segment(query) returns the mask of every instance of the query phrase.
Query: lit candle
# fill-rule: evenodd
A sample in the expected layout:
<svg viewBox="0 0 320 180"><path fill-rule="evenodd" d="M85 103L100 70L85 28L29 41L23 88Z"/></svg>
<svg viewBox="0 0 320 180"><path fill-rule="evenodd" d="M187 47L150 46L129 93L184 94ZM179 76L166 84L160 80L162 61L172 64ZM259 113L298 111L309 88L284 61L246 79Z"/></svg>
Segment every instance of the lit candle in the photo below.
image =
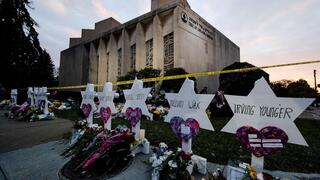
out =
<svg viewBox="0 0 320 180"><path fill-rule="evenodd" d="M140 139L145 139L145 129L140 129Z"/></svg>

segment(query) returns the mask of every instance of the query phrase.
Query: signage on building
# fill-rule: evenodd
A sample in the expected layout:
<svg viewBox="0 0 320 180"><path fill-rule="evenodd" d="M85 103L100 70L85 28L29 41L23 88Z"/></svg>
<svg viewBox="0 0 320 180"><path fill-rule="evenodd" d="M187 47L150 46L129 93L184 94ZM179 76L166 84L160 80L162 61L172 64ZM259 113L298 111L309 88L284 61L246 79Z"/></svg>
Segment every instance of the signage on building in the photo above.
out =
<svg viewBox="0 0 320 180"><path fill-rule="evenodd" d="M213 40L214 35L212 30L211 29L211 28L206 25L206 22L203 22L200 18L192 17L192 16L187 14L187 12L183 11L181 11L180 15L182 23L190 27L194 30L208 38L212 40Z"/></svg>

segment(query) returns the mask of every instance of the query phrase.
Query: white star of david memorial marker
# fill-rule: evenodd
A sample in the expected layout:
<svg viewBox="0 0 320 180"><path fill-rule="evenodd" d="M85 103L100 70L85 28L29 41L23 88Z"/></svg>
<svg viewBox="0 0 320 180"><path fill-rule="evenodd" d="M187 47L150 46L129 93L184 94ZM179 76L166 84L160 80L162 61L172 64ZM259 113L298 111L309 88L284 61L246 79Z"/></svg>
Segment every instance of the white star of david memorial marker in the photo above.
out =
<svg viewBox="0 0 320 180"><path fill-rule="evenodd" d="M241 96L225 95L227 101L234 114L232 118L225 126L221 131L235 134L238 129L244 126L250 126L255 128L258 130L268 126L273 126L281 129L287 134L288 138L288 143L306 146L309 146L294 123L294 120L315 100L310 98L299 98L277 97L274 93L265 79L261 78L255 82L255 86L249 94L248 96ZM263 168L263 158L257 158L252 155L252 164L255 164L260 167L261 171Z"/></svg>
<svg viewBox="0 0 320 180"><path fill-rule="evenodd" d="M17 89L12 89L10 95L11 93L11 105L17 105L17 96L18 94Z"/></svg>
<svg viewBox="0 0 320 180"><path fill-rule="evenodd" d="M143 83L142 81L135 78L134 82L130 90L123 90L126 101L124 106L122 110L122 113L125 113L129 107L134 108L132 109L139 108L140 108L142 112L143 115L150 116L150 114L147 107L145 102L151 90L151 88L143 88ZM140 136L140 122L141 124L140 120L136 125L135 127L132 127L132 131L135 132L135 137L137 140Z"/></svg>
<svg viewBox="0 0 320 180"><path fill-rule="evenodd" d="M42 111L43 109L43 113L45 114L49 114L48 107L48 96L49 94L47 90L47 87L41 87L43 88L39 88L38 94L37 96L38 106Z"/></svg>
<svg viewBox="0 0 320 180"><path fill-rule="evenodd" d="M186 79L178 93L166 93L166 98L170 105L170 109L168 114L165 119L165 122L170 122L173 117L180 117L186 120L190 118L196 119L199 124L200 128L212 131L215 131L206 113L207 108L214 97L214 95L206 94L196 94L194 90L194 80ZM192 153L191 148L191 143L192 139L190 138L188 142L182 141L182 150L188 153ZM189 132L185 127L181 128L182 133Z"/></svg>
<svg viewBox="0 0 320 180"><path fill-rule="evenodd" d="M39 101L38 103L39 98L39 94L40 88L38 87L34 87L34 95L35 107L39 108Z"/></svg>
<svg viewBox="0 0 320 180"><path fill-rule="evenodd" d="M27 96L28 96L28 100L27 101L31 107L34 107L34 95L33 88L32 87L28 87Z"/></svg>
<svg viewBox="0 0 320 180"><path fill-rule="evenodd" d="M35 87L36 100L36 104L39 109L43 111L45 107L45 98L44 91L46 91L45 94L47 91L48 90L43 87L37 87L36 89Z"/></svg>
<svg viewBox="0 0 320 180"><path fill-rule="evenodd" d="M106 111L107 108L110 108L111 112L109 116L109 120L104 124L104 128L110 130L111 130L111 115L115 113L117 113L117 111L116 109L113 101L116 93L116 91L112 91L113 86L112 83L108 82L106 84L105 82L104 88L102 92L97 92L98 96L100 104L99 103L98 112L99 112L101 116L104 116L100 113L104 113L101 111Z"/></svg>
<svg viewBox="0 0 320 180"><path fill-rule="evenodd" d="M82 99L81 105L80 106L81 110L87 112L87 114L85 113L87 117L86 116L86 120L87 122L89 127L92 127L93 123L93 112L96 107L95 108L94 97L95 97L94 84L87 84L86 89L85 91L81 91Z"/></svg>

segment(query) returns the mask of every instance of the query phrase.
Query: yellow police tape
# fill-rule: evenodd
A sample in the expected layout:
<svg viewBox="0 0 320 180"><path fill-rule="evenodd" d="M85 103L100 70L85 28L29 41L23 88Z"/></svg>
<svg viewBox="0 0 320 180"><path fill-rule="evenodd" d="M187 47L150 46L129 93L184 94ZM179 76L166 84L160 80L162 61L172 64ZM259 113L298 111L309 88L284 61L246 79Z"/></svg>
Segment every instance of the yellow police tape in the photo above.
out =
<svg viewBox="0 0 320 180"><path fill-rule="evenodd" d="M273 65L257 67L253 67L237 69L207 72L203 72L186 74L181 75L165 76L158 77L152 78L140 79L144 82L150 82L167 80L180 79L191 77L197 77L214 75L231 73L242 72L252 71L260 69L268 69L272 68L283 67L301 65L311 64L320 63L320 60L316 60L312 61L308 61L292 63ZM87 86L85 85L77 85L79 86L75 86L55 87L51 87L47 89L49 90L58 90L75 89L79 89L84 88ZM127 80L129 81L125 81L113 82L113 85L119 85L132 84L134 80ZM104 85L95 84L95 87L103 87Z"/></svg>

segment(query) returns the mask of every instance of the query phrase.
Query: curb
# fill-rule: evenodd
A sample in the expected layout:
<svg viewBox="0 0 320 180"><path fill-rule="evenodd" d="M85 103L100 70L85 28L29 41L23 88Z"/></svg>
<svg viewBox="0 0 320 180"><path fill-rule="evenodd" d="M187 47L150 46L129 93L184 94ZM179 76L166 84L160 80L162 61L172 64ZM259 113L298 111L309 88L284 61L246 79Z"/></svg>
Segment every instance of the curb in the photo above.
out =
<svg viewBox="0 0 320 180"><path fill-rule="evenodd" d="M1 166L0 164L0 171L4 178L4 180L8 180L8 179L4 171Z"/></svg>

